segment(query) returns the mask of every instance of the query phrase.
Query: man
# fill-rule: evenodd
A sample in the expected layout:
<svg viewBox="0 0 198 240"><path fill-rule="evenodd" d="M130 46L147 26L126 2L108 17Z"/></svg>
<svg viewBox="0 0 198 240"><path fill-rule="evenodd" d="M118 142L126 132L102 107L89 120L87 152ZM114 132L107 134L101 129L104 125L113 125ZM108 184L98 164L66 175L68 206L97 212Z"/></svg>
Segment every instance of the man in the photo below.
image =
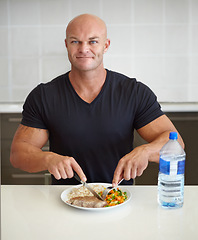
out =
<svg viewBox="0 0 198 240"><path fill-rule="evenodd" d="M73 19L67 26L65 43L71 65L71 71L46 84L40 84L30 93L25 102L22 121L14 137L11 149L11 162L13 166L29 172L36 172L47 170L52 174L52 184L76 184L73 176L74 170L83 181L94 182L112 182L115 186L122 177L128 181L124 184L131 184L134 178L141 175L150 161L158 162L160 148L168 141L169 131L177 131L172 123L162 112L154 94L148 87L143 84L118 73L107 70L103 65L103 54L109 49L110 41L107 37L106 25L100 18L85 13ZM148 143L133 149L133 133L135 127L138 132ZM49 139L50 145L50 151L44 153L41 149ZM184 146L183 141L179 135L179 143Z"/></svg>

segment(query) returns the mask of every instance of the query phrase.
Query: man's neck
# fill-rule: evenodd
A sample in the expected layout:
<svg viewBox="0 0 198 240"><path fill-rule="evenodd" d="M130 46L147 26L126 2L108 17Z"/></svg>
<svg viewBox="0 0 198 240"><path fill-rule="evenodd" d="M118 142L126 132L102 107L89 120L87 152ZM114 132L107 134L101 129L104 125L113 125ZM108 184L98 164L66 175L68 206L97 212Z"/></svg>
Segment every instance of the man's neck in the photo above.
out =
<svg viewBox="0 0 198 240"><path fill-rule="evenodd" d="M106 70L103 68L99 70L89 71L80 71L71 70L71 72L69 74L69 78L72 85L75 90L80 97L85 101L89 103L90 103L97 97L101 90L104 84L106 77Z"/></svg>

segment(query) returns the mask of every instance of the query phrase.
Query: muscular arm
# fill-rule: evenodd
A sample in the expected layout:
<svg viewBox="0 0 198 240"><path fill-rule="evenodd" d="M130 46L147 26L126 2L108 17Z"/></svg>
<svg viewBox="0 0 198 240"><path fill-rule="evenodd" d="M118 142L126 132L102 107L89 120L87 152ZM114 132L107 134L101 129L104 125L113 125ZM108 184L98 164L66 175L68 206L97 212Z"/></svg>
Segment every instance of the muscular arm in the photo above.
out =
<svg viewBox="0 0 198 240"><path fill-rule="evenodd" d="M124 177L127 181L128 180L137 176L141 176L143 172L147 167L149 161L155 162L159 162L159 152L163 145L168 141L169 137L169 133L172 131L177 131L172 123L166 115L163 115L145 126L137 130L141 137L149 143L137 147L129 153L122 158L120 160L115 171L113 181L113 185L116 185L119 180ZM182 147L184 148L184 144L181 137L178 132L178 140Z"/></svg>
<svg viewBox="0 0 198 240"><path fill-rule="evenodd" d="M48 131L44 129L40 129L29 127L22 125L20 125L15 134L12 144L11 149L10 160L13 166L22 170L29 172L37 172L47 170L57 179L63 178L64 179L73 177L73 170L75 170L82 180L87 180L81 168L75 160L74 158L57 154L52 152L46 152L42 151L42 148L46 143L48 139Z"/></svg>
<svg viewBox="0 0 198 240"><path fill-rule="evenodd" d="M158 162L159 162L159 152L162 147L169 139L169 133L173 131L178 132L174 125L166 115L163 115L155 120L137 131L142 138L148 142L149 143L144 146L148 147L149 155L149 161ZM178 134L178 140L181 146L184 148L184 143L179 133Z"/></svg>

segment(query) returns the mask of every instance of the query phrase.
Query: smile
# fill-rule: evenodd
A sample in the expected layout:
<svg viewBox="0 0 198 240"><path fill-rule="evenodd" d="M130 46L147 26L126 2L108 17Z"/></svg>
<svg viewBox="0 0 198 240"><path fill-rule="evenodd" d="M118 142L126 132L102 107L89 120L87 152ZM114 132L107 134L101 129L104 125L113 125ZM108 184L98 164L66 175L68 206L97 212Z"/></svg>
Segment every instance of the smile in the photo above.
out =
<svg viewBox="0 0 198 240"><path fill-rule="evenodd" d="M94 57L90 57L80 56L75 57L79 59L85 59L83 58L87 59L92 58Z"/></svg>

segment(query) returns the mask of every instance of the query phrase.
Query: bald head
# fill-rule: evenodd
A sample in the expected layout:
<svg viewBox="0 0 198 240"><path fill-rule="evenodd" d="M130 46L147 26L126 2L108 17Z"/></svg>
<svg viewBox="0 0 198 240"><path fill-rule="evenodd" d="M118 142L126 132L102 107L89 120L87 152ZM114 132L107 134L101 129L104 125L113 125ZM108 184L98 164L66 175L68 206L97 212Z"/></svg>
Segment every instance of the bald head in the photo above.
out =
<svg viewBox="0 0 198 240"><path fill-rule="evenodd" d="M78 30L84 32L89 31L90 33L96 31L98 31L106 40L107 36L107 30L106 25L104 21L98 17L94 15L88 14L83 14L81 15L80 15L71 20L68 25L66 31L66 38L68 38L70 34L76 30Z"/></svg>
<svg viewBox="0 0 198 240"><path fill-rule="evenodd" d="M106 24L101 19L96 16L88 14L84 14L74 18L74 19L70 21L67 27L66 31L66 35L65 44L67 49L69 60L71 64L72 68L72 72L77 71L84 71L100 70L104 73L103 60L103 55L108 49L111 41L107 37L107 33Z"/></svg>

